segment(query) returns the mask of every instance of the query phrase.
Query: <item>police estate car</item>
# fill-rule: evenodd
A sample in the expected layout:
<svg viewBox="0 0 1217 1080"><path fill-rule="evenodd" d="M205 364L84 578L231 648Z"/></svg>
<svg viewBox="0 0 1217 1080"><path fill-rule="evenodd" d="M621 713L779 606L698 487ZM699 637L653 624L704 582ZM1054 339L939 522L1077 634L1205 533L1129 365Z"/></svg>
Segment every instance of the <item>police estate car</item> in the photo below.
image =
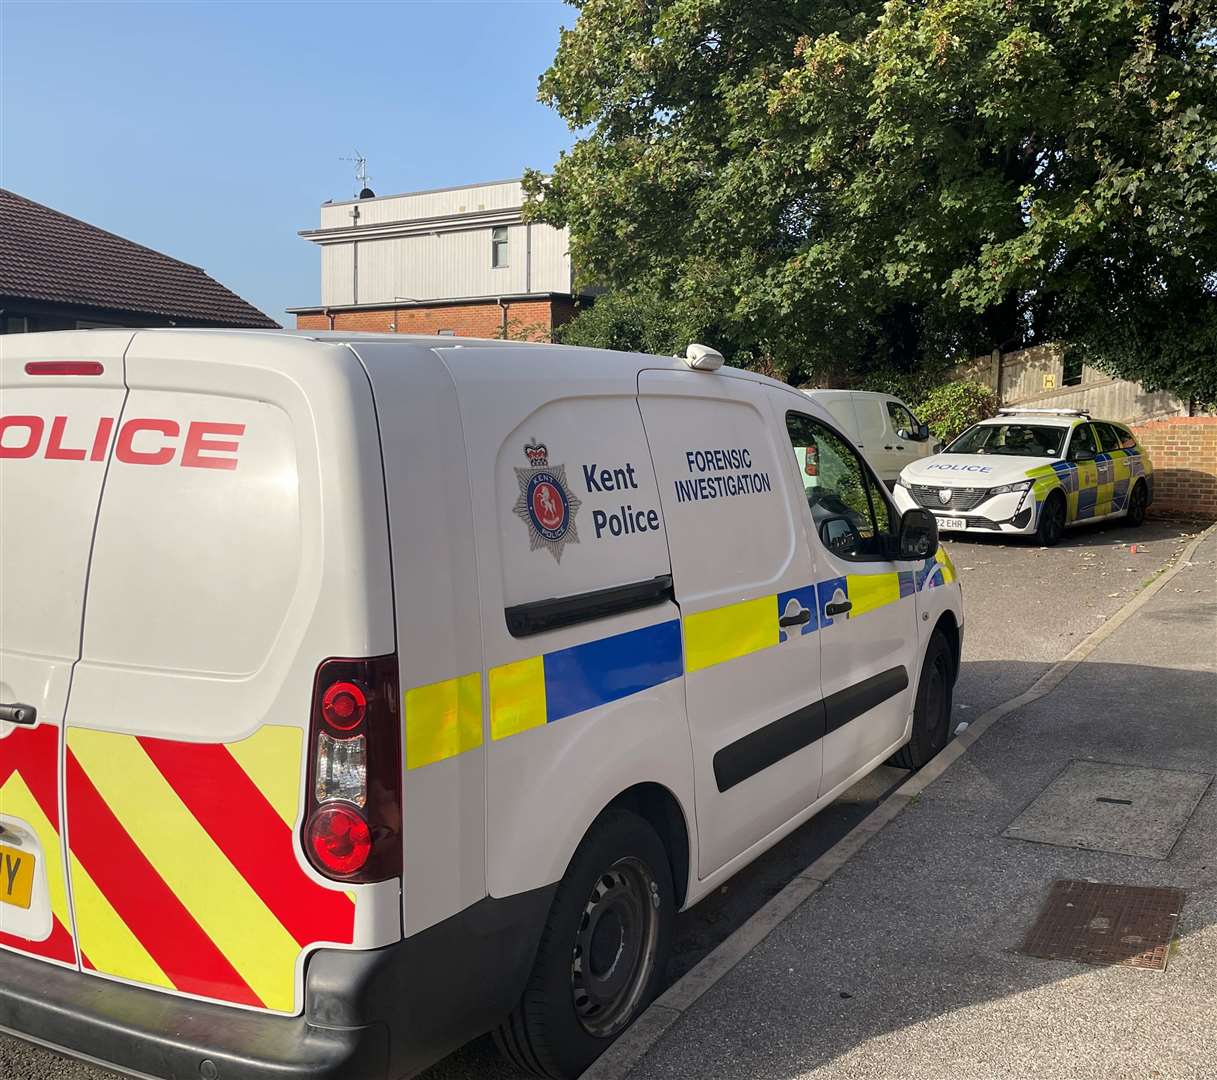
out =
<svg viewBox="0 0 1217 1080"><path fill-rule="evenodd" d="M1151 459L1124 424L1094 420L1084 411L1043 409L1002 409L996 417L974 425L949 444L942 453L911 464L902 471L895 494L900 508L919 506L933 511L941 531L981 531L1035 536L1042 545L1056 544L1068 525L1122 515L1130 525L1141 525L1154 493Z"/></svg>

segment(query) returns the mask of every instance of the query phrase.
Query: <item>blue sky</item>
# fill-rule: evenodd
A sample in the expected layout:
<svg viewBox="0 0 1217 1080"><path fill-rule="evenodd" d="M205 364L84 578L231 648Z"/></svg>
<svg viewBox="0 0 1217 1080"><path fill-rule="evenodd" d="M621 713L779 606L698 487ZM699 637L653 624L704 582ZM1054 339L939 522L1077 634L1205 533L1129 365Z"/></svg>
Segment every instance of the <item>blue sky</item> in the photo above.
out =
<svg viewBox="0 0 1217 1080"><path fill-rule="evenodd" d="M574 24L575 10L552 0L532 2L238 3L65 3L0 1L0 185L204 269L282 323L294 325L283 309L319 300L319 251L295 234L316 225L321 201L354 195L353 165L338 160L359 150L369 159L370 184L379 194L518 176L525 167L547 168L573 139L560 118L536 100L537 79L554 55L560 26Z"/></svg>

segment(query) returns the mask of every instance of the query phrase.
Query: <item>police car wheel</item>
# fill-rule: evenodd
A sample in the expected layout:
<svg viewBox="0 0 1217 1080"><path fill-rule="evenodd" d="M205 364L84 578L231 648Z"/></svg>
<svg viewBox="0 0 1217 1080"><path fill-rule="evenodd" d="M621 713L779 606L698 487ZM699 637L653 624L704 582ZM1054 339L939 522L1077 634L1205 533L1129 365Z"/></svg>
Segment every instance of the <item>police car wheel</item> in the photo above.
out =
<svg viewBox="0 0 1217 1080"><path fill-rule="evenodd" d="M1137 482L1130 495L1124 522L1133 528L1144 524L1148 503L1147 490L1143 482Z"/></svg>
<svg viewBox="0 0 1217 1080"><path fill-rule="evenodd" d="M1039 522L1035 534L1035 538L1041 546L1047 547L1055 545L1064 533L1066 522L1066 504L1064 498L1057 492L1053 492L1048 498L1041 510Z"/></svg>
<svg viewBox="0 0 1217 1080"><path fill-rule="evenodd" d="M949 738L955 677L953 652L945 636L940 632L935 632L929 643L918 684L910 741L890 759L890 764L909 769L918 769L926 764L944 748Z"/></svg>
<svg viewBox="0 0 1217 1080"><path fill-rule="evenodd" d="M675 910L675 894L667 851L647 821L628 811L611 811L600 818L579 847L556 893L529 981L518 1006L494 1035L501 1052L516 1065L544 1077L577 1078L657 995L666 966Z"/></svg>

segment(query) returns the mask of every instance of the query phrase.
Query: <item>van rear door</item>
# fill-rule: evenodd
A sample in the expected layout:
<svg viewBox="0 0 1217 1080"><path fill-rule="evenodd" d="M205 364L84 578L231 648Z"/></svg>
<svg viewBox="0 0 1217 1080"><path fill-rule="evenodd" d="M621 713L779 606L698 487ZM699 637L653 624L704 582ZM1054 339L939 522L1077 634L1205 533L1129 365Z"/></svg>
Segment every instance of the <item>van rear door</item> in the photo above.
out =
<svg viewBox="0 0 1217 1080"><path fill-rule="evenodd" d="M370 949L400 936L400 880L355 884L326 880L307 862L300 836L314 679L326 659L383 657L395 651L383 481L371 393L366 375L349 349L282 335L140 330L125 354L128 392L97 518L77 663L65 728L64 783L72 909L83 969L90 974L170 992L285 1013L300 1011L305 956L321 943Z"/></svg>
<svg viewBox="0 0 1217 1080"><path fill-rule="evenodd" d="M0 723L0 946L75 967L77 960L69 905L60 813L61 740L73 666L79 655L86 584L99 499L125 394L123 358L131 332L95 332L6 336L0 349L0 703L9 707Z"/></svg>

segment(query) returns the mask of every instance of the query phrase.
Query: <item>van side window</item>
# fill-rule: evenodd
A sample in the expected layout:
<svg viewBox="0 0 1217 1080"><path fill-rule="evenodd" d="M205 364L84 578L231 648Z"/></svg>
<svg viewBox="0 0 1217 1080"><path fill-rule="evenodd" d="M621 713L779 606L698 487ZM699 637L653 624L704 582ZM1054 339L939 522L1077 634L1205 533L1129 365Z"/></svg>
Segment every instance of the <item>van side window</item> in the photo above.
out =
<svg viewBox="0 0 1217 1080"><path fill-rule="evenodd" d="M894 515L886 498L860 457L840 435L820 422L800 413L788 412L787 430L803 482L804 490L817 532L825 546L841 557L860 559L888 558L884 538L895 532Z"/></svg>
<svg viewBox="0 0 1217 1080"><path fill-rule="evenodd" d="M903 429L908 433L910 437L916 436L920 425L908 408L898 401L888 400L886 404L888 413L891 419L893 432L897 432Z"/></svg>

